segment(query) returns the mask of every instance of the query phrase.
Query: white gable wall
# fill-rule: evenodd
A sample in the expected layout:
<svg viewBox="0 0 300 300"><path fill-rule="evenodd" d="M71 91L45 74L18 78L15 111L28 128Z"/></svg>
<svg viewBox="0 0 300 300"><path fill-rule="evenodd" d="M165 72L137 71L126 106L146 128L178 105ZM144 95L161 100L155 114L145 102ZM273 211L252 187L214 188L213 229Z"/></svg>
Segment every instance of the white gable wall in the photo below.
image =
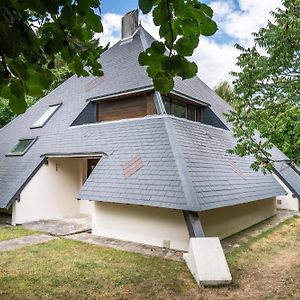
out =
<svg viewBox="0 0 300 300"><path fill-rule="evenodd" d="M222 239L247 228L264 220L276 214L276 197L267 199L238 205L230 206L202 212L199 213L204 230L207 236L211 236L212 237L216 236Z"/></svg>
<svg viewBox="0 0 300 300"><path fill-rule="evenodd" d="M129 205L95 202L95 210L92 219L92 234L112 238L163 247L163 240L170 241L170 247L173 249L186 249L189 242L189 235L185 223L182 212L178 210L165 209L159 208Z"/></svg>
<svg viewBox="0 0 300 300"><path fill-rule="evenodd" d="M26 186L21 193L20 198L20 202L16 201L13 206L12 219L12 224L20 224L33 221L61 218L75 215L81 213L86 213L90 212L91 202L80 202L75 198L81 187L86 175L86 161L82 159L66 158L50 158L47 165L43 165Z"/></svg>
<svg viewBox="0 0 300 300"><path fill-rule="evenodd" d="M168 209L142 206L128 205L109 203L95 202L95 209L92 220L92 234L101 236L162 247L164 246L164 241L170 241L170 248L181 250L188 250L189 240L189 235L182 212L183 211ZM266 219L276 214L276 198L262 200L229 207L221 208L199 213L206 236L218 237L224 238L240 231Z"/></svg>

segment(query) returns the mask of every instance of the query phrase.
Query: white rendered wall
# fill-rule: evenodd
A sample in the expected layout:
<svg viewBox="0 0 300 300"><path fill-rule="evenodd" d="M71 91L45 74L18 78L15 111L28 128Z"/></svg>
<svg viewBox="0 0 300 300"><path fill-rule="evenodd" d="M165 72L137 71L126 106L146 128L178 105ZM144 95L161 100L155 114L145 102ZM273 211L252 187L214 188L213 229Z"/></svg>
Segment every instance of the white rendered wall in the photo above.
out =
<svg viewBox="0 0 300 300"><path fill-rule="evenodd" d="M286 209L291 210L298 211L300 210L299 203L299 199L294 197L293 198L293 194L288 188L279 178L279 177L274 174L273 175L274 177L278 182L285 190L288 194L286 195L277 196L277 207L281 209Z"/></svg>
<svg viewBox="0 0 300 300"><path fill-rule="evenodd" d="M75 197L79 191L82 185L83 171L83 159L65 158L54 158L48 160L48 165L43 165L35 175L29 182L21 193L20 198L20 202L15 202L13 208L13 213L12 220L13 224L20 224L31 221L42 220L57 218L61 218L78 214L82 208L82 210L86 210Z"/></svg>
<svg viewBox="0 0 300 300"><path fill-rule="evenodd" d="M101 236L147 244L150 245L162 247L164 240L170 241L170 249L188 250L189 242L189 236L182 212L183 211L176 210L138 206L95 202L95 207L92 225L92 234ZM275 198L239 205L202 212L200 214L203 227L206 236L210 236L223 238L240 231L274 215L276 212L276 203Z"/></svg>
<svg viewBox="0 0 300 300"><path fill-rule="evenodd" d="M276 214L276 197L268 199L227 207L201 212L199 214L205 234L210 237L218 237L222 239L247 228L264 220Z"/></svg>
<svg viewBox="0 0 300 300"><path fill-rule="evenodd" d="M101 236L147 244L155 246L163 247L163 240L169 240L171 249L187 249L189 241L189 237L182 212L177 210L165 209L150 207L146 207L130 205L115 204L95 202L95 209L92 221L92 234Z"/></svg>

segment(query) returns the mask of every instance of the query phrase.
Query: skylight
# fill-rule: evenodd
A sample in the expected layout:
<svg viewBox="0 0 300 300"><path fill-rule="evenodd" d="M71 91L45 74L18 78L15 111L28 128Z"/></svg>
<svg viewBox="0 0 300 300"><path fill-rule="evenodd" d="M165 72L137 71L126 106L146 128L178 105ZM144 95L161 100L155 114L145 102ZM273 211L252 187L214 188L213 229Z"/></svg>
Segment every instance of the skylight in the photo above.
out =
<svg viewBox="0 0 300 300"><path fill-rule="evenodd" d="M31 138L33 139L22 139L18 141L18 142L8 155L9 156L11 155L20 156L25 154L33 144L36 140L36 139Z"/></svg>
<svg viewBox="0 0 300 300"><path fill-rule="evenodd" d="M38 128L43 127L46 123L53 115L56 111L61 105L62 104L56 104L54 105L50 105L48 108L40 118L35 122L31 128Z"/></svg>

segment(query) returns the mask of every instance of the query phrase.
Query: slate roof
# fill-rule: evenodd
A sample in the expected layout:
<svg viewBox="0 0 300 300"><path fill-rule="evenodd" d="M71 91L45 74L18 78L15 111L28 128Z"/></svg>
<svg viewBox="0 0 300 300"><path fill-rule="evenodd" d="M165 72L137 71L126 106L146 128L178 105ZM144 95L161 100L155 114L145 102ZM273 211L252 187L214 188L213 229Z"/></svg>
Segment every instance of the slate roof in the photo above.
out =
<svg viewBox="0 0 300 300"><path fill-rule="evenodd" d="M104 124L95 125L92 133L101 136L101 143L112 151L110 135L118 138L118 145L111 155L102 159L84 185L79 194L79 198L99 201L163 207L195 211L200 211L243 203L271 197L285 193L270 173L266 175L252 171L249 167L250 159L239 158L228 154L226 150L233 146L235 142L229 131L171 116L157 116L141 119L108 124L104 134ZM130 160L139 154L144 166L130 177L124 176L123 166ZM72 129L73 133L83 128Z"/></svg>
<svg viewBox="0 0 300 300"><path fill-rule="evenodd" d="M266 197L283 194L282 190L269 175L263 176L250 170L247 159L232 158L232 162L225 168L223 164L229 156L216 148L234 142L229 131L214 128L200 124L195 124L170 117L147 117L143 119L103 123L92 125L69 127L87 104L87 99L143 88L152 88L152 84L143 67L139 66L137 59L139 53L150 45L154 40L141 26L131 41L126 43L120 41L101 56L105 76L101 78L90 77L80 78L73 76L21 115L0 130L0 207L7 207L14 201L32 173L39 167L43 160L42 155L49 153L104 152L112 154L101 161L81 191L80 197L88 197L92 200L119 201L126 203L137 203L138 194L148 196L140 199L142 205L152 205L182 209L206 209L261 199ZM208 103L219 118L226 124L226 120L221 112L230 110L230 106L205 85L201 80L196 78L183 81L177 78L174 90L194 98L196 101ZM119 176L119 166L137 154L141 155L145 167L123 182ZM19 138L40 137L23 157L8 157L4 156L15 146ZM201 149L203 157L208 154L203 149L213 144L211 157L214 161L205 167L199 164L199 174L195 173L188 158L197 154L201 162ZM45 111L50 104L64 103L43 128L29 129ZM195 153L192 155L185 150L190 138L183 139L182 133L185 126L189 128L189 134L207 145L201 148L199 144L194 145ZM102 191L98 191L97 182L108 182L114 180L120 192L109 196ZM209 180L201 197L200 188L210 170L218 168L213 166L217 160L213 155L219 158L220 174L213 186L213 178L208 176ZM237 179L235 189L231 193L223 186L228 175L229 180ZM201 133L204 127L209 134L218 136L208 143L207 136ZM232 172L232 168L236 170L242 169L247 179L241 181L240 171ZM265 188L257 189L255 178L259 178ZM241 195L232 197L237 188ZM142 181L134 182L135 176L139 176ZM184 158L184 165L178 158ZM196 178L204 178L198 182ZM167 190L171 185L173 190ZM103 199L102 195L108 198Z"/></svg>
<svg viewBox="0 0 300 300"><path fill-rule="evenodd" d="M287 156L283 154L280 150L275 147L271 150L272 157L277 160L279 161L275 163L274 164L274 172L285 183L292 192L294 197L298 198L300 201L300 169L296 166L292 166L285 162L289 160Z"/></svg>

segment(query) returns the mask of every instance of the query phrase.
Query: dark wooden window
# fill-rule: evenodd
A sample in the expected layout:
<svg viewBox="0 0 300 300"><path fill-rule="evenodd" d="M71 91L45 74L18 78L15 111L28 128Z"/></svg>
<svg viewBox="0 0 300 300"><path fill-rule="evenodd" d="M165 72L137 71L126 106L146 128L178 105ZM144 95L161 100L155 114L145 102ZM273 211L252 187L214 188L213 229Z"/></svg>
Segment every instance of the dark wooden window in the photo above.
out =
<svg viewBox="0 0 300 300"><path fill-rule="evenodd" d="M133 118L143 117L147 115L156 114L156 110L154 102L153 96L149 95L138 95L140 96L121 97L123 98L112 99L99 101L97 104L97 121L99 122L108 121L112 121L124 119Z"/></svg>
<svg viewBox="0 0 300 300"><path fill-rule="evenodd" d="M171 114L178 117L183 118L185 118L192 121L196 121L200 122L201 118L201 106L192 104L178 99L174 99L170 97L164 96L163 95L163 100L167 114Z"/></svg>

